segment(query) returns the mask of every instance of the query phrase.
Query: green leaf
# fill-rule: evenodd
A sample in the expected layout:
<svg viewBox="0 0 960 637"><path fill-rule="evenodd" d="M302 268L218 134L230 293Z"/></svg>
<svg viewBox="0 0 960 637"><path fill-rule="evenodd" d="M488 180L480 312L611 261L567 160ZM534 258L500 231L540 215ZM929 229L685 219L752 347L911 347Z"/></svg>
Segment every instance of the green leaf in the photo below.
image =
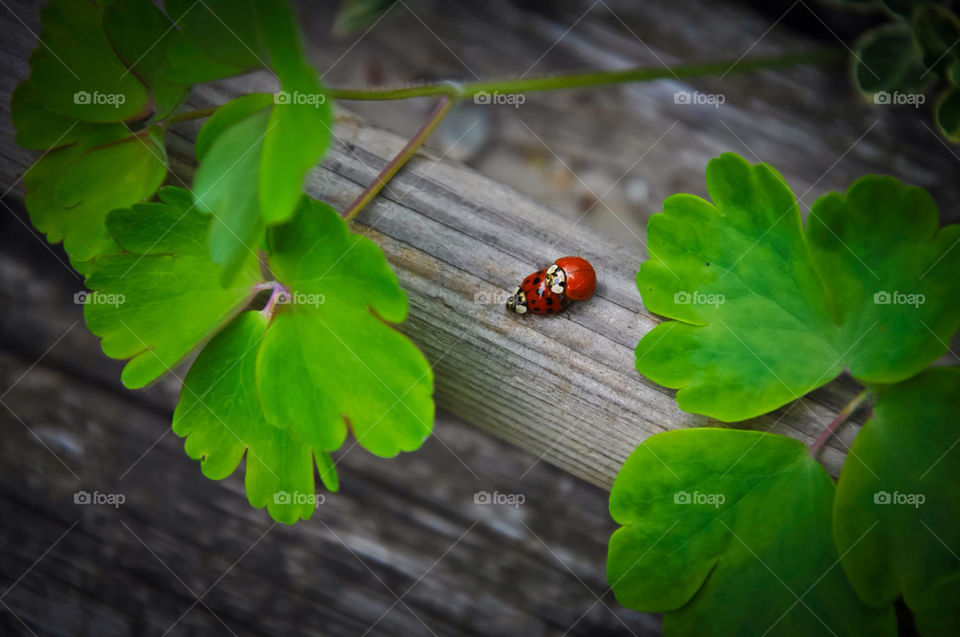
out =
<svg viewBox="0 0 960 637"><path fill-rule="evenodd" d="M91 135L97 135L97 125L78 121L49 112L43 105L41 97L29 79L18 84L11 97L11 118L16 131L15 142L22 148L41 150L60 147L77 142Z"/></svg>
<svg viewBox="0 0 960 637"><path fill-rule="evenodd" d="M84 262L115 247L104 225L104 219L110 210L131 205L151 196L159 187L167 173L166 157L159 129L154 128L131 136L122 125L99 126L81 141L47 154L30 169L24 179L27 192L25 203L34 226L46 234L51 244L63 240L65 250L74 262Z"/></svg>
<svg viewBox="0 0 960 637"><path fill-rule="evenodd" d="M110 122L136 120L149 114L150 107L146 88L119 60L104 32L101 22L104 4L98 5L87 0L54 0L45 6L41 14L43 29L39 37L41 44L31 59L31 80L48 111L62 116L89 122Z"/></svg>
<svg viewBox="0 0 960 637"><path fill-rule="evenodd" d="M955 86L960 85L960 59L956 59L950 66L948 72L948 78L951 83Z"/></svg>
<svg viewBox="0 0 960 637"><path fill-rule="evenodd" d="M284 88L275 95L253 94L236 99L219 108L201 130L196 143L196 153L200 161L194 187L200 208L214 214L215 221L211 228L211 255L224 269L224 281L228 281L239 260L259 244L264 226L285 222L292 216L302 194L305 175L320 160L329 143L332 114L313 68L302 60L298 36L290 14L275 9L263 18L271 60Z"/></svg>
<svg viewBox="0 0 960 637"><path fill-rule="evenodd" d="M105 9L103 20L103 27L114 50L130 73L151 89L155 120L164 118L178 108L186 98L190 87L171 82L164 77L169 68L167 49L175 40L177 33L169 18L152 4L151 0L117 0L116 4Z"/></svg>
<svg viewBox="0 0 960 637"><path fill-rule="evenodd" d="M937 102L935 108L935 118L938 126L943 135L949 139L952 143L960 143L960 90L956 87L952 87L943 92Z"/></svg>
<svg viewBox="0 0 960 637"><path fill-rule="evenodd" d="M97 258L87 279L87 286L96 293L89 296L84 311L88 328L102 339L103 352L112 358L131 359L124 368L121 379L126 387L133 388L143 387L171 369L247 304L254 294L252 286L260 277L256 260L247 260L230 288L223 288L218 281L219 268L210 260L205 240L209 219L194 208L188 190L166 187L160 191L160 202L135 205L125 209L115 210L108 215L106 224L112 236L125 252Z"/></svg>
<svg viewBox="0 0 960 637"><path fill-rule="evenodd" d="M344 37L370 28L381 21L398 0L342 0L336 14L331 32L335 37Z"/></svg>
<svg viewBox="0 0 960 637"><path fill-rule="evenodd" d="M284 0L260 0L260 17L271 65L280 80L281 91L277 93L263 145L259 179L259 200L263 218L266 224L282 223L290 219L299 203L305 177L325 153L331 136L332 111L314 68L306 61L304 49L295 19Z"/></svg>
<svg viewBox="0 0 960 637"><path fill-rule="evenodd" d="M725 154L709 163L706 174L707 188L714 203L684 193L666 199L663 214L652 215L648 227L649 260L642 265L636 281L647 309L675 320L662 323L642 338L636 350L638 370L658 383L676 389L679 408L728 421L742 420L771 411L832 380L845 369L864 382L896 382L914 375L945 352L947 343L960 326L960 252L950 249L960 238L960 224L938 229L938 212L928 193L889 177L867 176L855 182L845 194L830 193L814 203L805 231L794 195L778 173L766 164L752 166L737 155Z"/></svg>
<svg viewBox="0 0 960 637"><path fill-rule="evenodd" d="M209 248L212 261L222 267L221 280L226 286L252 254L255 258L263 231L257 199L257 182L262 146L270 111L262 109L247 116L225 130L209 145L195 175L193 188L198 209L213 215L209 231ZM235 100L222 108L239 109L249 102ZM201 134L202 139L209 139L209 131ZM229 118L229 113L219 119Z"/></svg>
<svg viewBox="0 0 960 637"><path fill-rule="evenodd" d="M960 493L956 488L956 478L960 471L959 429L957 415L960 411L960 367L936 367L900 384L877 387L877 401L870 418L853 443L840 477L834 509L833 527L844 570L861 598L871 607L889 609L901 594L915 615L921 635L955 635L960 621L960 515Z"/></svg>
<svg viewBox="0 0 960 637"><path fill-rule="evenodd" d="M223 69L231 69L235 72L245 72L265 67L266 54L261 32L258 26L254 0L208 0L198 3L193 0L165 0L165 7L168 14L181 29L182 37L172 47L170 58L171 66L175 67L178 60L190 66L190 58L184 54L199 50L203 57L193 59L193 63L201 68L195 70L203 77L203 72L213 70L208 60ZM226 76L208 77L201 81L207 81Z"/></svg>
<svg viewBox="0 0 960 637"><path fill-rule="evenodd" d="M226 478L236 469L246 452L246 490L251 504L259 509L266 506L273 519L290 524L311 517L319 498L314 492L314 454L327 483L336 491L336 471L328 453L293 440L286 431L269 425L263 417L256 389L256 359L260 343L268 330L269 320L258 312L244 312L213 338L198 356L185 379L173 420L174 432L186 438L186 452L192 459L201 460L203 475L215 480Z"/></svg>
<svg viewBox="0 0 960 637"><path fill-rule="evenodd" d="M922 0L882 0L882 4L893 14L900 17L909 17L915 8L923 3Z"/></svg>
<svg viewBox="0 0 960 637"><path fill-rule="evenodd" d="M265 93L253 93L236 98L219 107L200 129L195 142L195 154L198 161L203 161L216 140L222 136L227 130L251 116L273 105L273 96Z"/></svg>
<svg viewBox="0 0 960 637"><path fill-rule="evenodd" d="M915 43L911 29L907 25L898 23L883 25L865 33L855 45L851 59L853 77L860 90L868 94L897 91L910 92L921 88L926 84L921 77L925 72L920 50ZM933 76L927 75L926 79L933 80Z"/></svg>
<svg viewBox="0 0 960 637"><path fill-rule="evenodd" d="M257 384L267 422L289 431L293 438L316 449L335 450L345 441L347 419L360 445L379 456L388 457L418 448L429 434L433 423L432 370L423 355L407 338L387 325L404 320L409 303L379 248L372 241L349 232L346 224L330 206L305 198L293 220L270 231L270 268L289 291L288 303L278 304L272 326L263 340L257 362Z"/></svg>
<svg viewBox="0 0 960 637"><path fill-rule="evenodd" d="M926 64L930 67L943 66L944 59L948 54L953 53L952 57L960 56L960 51L956 51L957 40L960 39L960 20L948 7L932 2L927 2L920 5L918 9L912 14L911 22L915 36L923 51Z"/></svg>
<svg viewBox="0 0 960 637"><path fill-rule="evenodd" d="M873 611L860 602L837 564L839 557L829 529L835 487L825 470L810 456L805 446L794 439L757 432L705 428L673 431L651 436L630 455L614 482L610 498L610 513L621 527L611 536L606 574L619 603L636 610L665 613L663 626L665 635L896 635L893 609Z"/></svg>

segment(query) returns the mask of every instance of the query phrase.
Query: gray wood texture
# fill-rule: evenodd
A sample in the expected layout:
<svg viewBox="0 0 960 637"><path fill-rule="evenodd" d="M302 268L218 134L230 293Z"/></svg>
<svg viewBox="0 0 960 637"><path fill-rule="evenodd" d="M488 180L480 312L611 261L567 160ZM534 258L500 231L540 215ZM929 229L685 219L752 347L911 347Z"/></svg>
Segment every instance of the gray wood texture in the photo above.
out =
<svg viewBox="0 0 960 637"><path fill-rule="evenodd" d="M372 634L564 635L655 634L657 619L620 609L607 591L603 570L606 537L612 530L602 489L609 486L625 456L648 435L668 429L717 423L678 411L671 392L640 377L633 365L634 344L659 320L644 309L633 281L644 254L644 223L667 194L682 191L704 194L703 169L709 157L729 149L777 165L805 204L867 172L886 172L930 189L941 208L957 218L956 155L929 131L929 111L876 107L854 94L839 69L802 68L743 76L533 95L520 107L463 104L428 145L361 216L356 228L381 244L412 300L411 317L403 327L435 365L438 404L471 424L443 412L424 450L387 462L356 452L342 458L343 493L329 499L309 523L274 528L264 513L248 508L238 475L217 483L204 479L169 429L176 379L133 394L120 389L118 363L104 359L71 299L82 283L56 261L64 256L25 228L25 215L5 215L0 259L0 384L3 437L0 489L0 632L7 634L160 634L187 610L172 634L361 634L376 621ZM330 7L301 6L314 60L332 86L510 75L796 51L827 43L789 29L786 21L741 5L685 0L657 3L571 1L555 5L407 0L364 37L335 43L326 38ZM399 148L430 107L428 99L398 104L338 104L335 146L308 183L311 194L343 209ZM37 41L39 6L22 0L0 11L0 138L0 181L14 210L22 172L36 156L13 146L7 97L28 71L25 60ZM557 318L515 317L505 313L500 298L525 275L567 253L589 257L601 275L598 295ZM741 425L810 440L857 390L850 379L842 379L772 414ZM196 90L189 103L200 108L270 85L268 77L255 76ZM172 183L190 178L194 122L171 134ZM125 494L121 508L74 506L72 495L80 488ZM523 494L527 502L519 508L474 505L473 494L481 490ZM846 426L820 457L835 475L856 429ZM674 104L676 90L724 94L721 108ZM215 583L201 605L193 601ZM517 446L504 445L475 426Z"/></svg>

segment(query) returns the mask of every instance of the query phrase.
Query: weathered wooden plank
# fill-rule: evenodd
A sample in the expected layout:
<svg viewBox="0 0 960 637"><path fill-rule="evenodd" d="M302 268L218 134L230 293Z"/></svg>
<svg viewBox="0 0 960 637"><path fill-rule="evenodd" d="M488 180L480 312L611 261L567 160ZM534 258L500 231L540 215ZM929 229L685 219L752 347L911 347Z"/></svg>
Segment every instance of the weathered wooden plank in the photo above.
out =
<svg viewBox="0 0 960 637"><path fill-rule="evenodd" d="M0 407L0 525L1 634L48 635L160 635L183 615L172 634L235 635L360 635L373 626L372 635L450 635L555 634L588 635L626 631L639 635L657 634L656 619L618 607L607 589L603 569L606 538L613 529L603 492L543 463L521 477L515 467L534 465L535 459L441 413L437 435L419 451L387 462L361 451L339 454L343 489L323 502L311 521L287 528L248 506L240 474L219 482L208 481L183 451L182 440L169 433L170 413L49 366L0 351L0 383L5 407ZM120 506L74 504L74 493L80 490L123 495ZM473 495L481 490L525 496L521 506L475 504Z"/></svg>

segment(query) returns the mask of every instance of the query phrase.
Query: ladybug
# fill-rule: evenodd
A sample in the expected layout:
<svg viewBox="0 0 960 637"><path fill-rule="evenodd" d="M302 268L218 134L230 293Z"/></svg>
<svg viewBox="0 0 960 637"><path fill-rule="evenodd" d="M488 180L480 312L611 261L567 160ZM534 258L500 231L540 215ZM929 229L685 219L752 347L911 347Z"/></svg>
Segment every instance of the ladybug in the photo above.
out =
<svg viewBox="0 0 960 637"><path fill-rule="evenodd" d="M506 305L508 309L521 314L528 312L539 314L553 314L561 312L574 300L588 300L593 295L596 285L596 274L589 262L581 257L563 257L556 260L550 267L530 275L518 286L507 300Z"/></svg>

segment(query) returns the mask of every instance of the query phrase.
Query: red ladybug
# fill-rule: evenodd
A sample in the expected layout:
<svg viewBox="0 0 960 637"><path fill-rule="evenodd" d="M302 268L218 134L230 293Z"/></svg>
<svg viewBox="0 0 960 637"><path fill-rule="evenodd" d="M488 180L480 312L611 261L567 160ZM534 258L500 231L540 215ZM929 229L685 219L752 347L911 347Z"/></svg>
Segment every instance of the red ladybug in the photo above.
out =
<svg viewBox="0 0 960 637"><path fill-rule="evenodd" d="M529 275L507 300L507 308L521 314L528 312L539 314L552 314L559 313L575 300L585 300L591 298L596 286L596 274L589 262L579 257L562 257L547 269Z"/></svg>

